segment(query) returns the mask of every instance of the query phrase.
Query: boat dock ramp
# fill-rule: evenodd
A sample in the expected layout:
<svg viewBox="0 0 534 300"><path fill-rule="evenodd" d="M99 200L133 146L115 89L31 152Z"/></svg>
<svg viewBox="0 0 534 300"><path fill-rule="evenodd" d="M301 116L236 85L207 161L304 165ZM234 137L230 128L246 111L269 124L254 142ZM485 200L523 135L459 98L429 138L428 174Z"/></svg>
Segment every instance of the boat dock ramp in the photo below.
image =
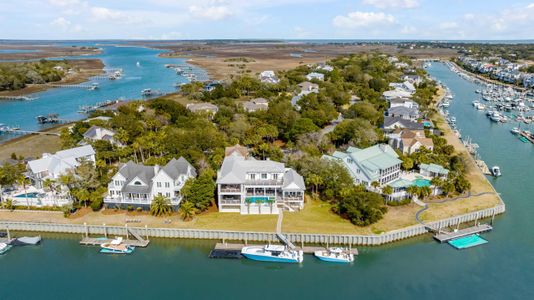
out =
<svg viewBox="0 0 534 300"><path fill-rule="evenodd" d="M51 132L35 131L25 130L6 128L0 128L0 133L19 134L21 135L32 134L46 135L53 136L60 136L60 134L59 133Z"/></svg>
<svg viewBox="0 0 534 300"><path fill-rule="evenodd" d="M235 259L239 259L243 257L241 254L241 249L246 246L251 246L247 244L237 243L229 243L223 242L221 243L217 243L214 248L210 253L209 258L220 258ZM317 251L322 251L327 248L320 246L304 246L304 245L300 247L296 247L293 249L298 251L302 250L306 254L313 254ZM345 250L355 255L359 255L357 249L349 249Z"/></svg>
<svg viewBox="0 0 534 300"><path fill-rule="evenodd" d="M143 248L148 246L150 242L147 235L146 240L134 230L126 227L125 234L126 232L126 239L123 240L123 243L130 246L139 247L143 247ZM108 238L107 231L104 235L104 237L90 237L87 231L85 236L80 242L81 245L98 246L104 243L110 243L113 239ZM134 239L130 239L131 236Z"/></svg>

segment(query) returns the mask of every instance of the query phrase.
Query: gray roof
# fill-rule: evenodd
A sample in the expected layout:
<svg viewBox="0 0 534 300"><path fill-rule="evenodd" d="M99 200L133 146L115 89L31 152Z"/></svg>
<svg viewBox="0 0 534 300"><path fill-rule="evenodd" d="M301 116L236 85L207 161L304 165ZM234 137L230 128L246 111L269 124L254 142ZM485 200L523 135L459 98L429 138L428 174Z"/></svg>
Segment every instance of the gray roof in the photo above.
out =
<svg viewBox="0 0 534 300"><path fill-rule="evenodd" d="M269 160L257 160L253 158L246 159L235 151L232 155L225 157L225 158L221 167L217 181L218 184L240 184L245 182L247 173L256 172L260 173L263 172L268 173L273 172L284 173L285 167L283 163L281 163Z"/></svg>
<svg viewBox="0 0 534 300"><path fill-rule="evenodd" d="M400 117L393 117L387 116L385 117L384 118L384 128L388 128L398 122L399 128L406 128L412 130L424 130L424 124L404 119Z"/></svg>
<svg viewBox="0 0 534 300"><path fill-rule="evenodd" d="M419 111L415 108L410 108L403 106L395 106L397 107L392 107L388 109L387 113L389 114L387 115L393 115L412 116L417 116L419 115Z"/></svg>
<svg viewBox="0 0 534 300"><path fill-rule="evenodd" d="M196 170L185 158L181 157L177 160L173 158L170 162L166 163L168 164L162 168L173 180L177 179L179 175L187 175L189 170L192 176L195 177L197 176Z"/></svg>
<svg viewBox="0 0 534 300"><path fill-rule="evenodd" d="M289 168L285 174L284 173L283 189L288 190L305 190L305 185L303 177L294 170Z"/></svg>

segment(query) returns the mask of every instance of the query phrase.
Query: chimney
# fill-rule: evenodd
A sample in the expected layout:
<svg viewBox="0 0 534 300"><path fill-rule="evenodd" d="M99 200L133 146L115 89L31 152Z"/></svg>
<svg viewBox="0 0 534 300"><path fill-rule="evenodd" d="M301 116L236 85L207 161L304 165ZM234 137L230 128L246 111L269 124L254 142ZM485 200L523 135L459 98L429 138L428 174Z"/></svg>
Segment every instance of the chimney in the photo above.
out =
<svg viewBox="0 0 534 300"><path fill-rule="evenodd" d="M160 166L156 164L154 167L154 173L155 175L159 172L160 168Z"/></svg>

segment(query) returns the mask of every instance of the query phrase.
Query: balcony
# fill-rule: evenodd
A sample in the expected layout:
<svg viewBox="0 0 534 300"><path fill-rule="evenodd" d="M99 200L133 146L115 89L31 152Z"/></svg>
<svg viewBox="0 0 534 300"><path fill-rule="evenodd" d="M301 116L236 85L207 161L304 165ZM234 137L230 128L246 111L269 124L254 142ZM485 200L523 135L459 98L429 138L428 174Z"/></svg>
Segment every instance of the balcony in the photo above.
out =
<svg viewBox="0 0 534 300"><path fill-rule="evenodd" d="M152 199L131 198L117 197L105 197L104 199L104 203L111 204L139 204L150 205L152 201ZM170 200L172 205L179 205L181 201L181 198L171 198Z"/></svg>
<svg viewBox="0 0 534 300"><path fill-rule="evenodd" d="M283 184L283 180L282 179L276 180L272 180L264 179L266 180L257 179L255 180L246 180L245 183L247 185L255 186L253 185L260 186L279 186Z"/></svg>
<svg viewBox="0 0 534 300"><path fill-rule="evenodd" d="M241 204L241 200L237 199L221 199L220 202L221 205L239 205Z"/></svg>

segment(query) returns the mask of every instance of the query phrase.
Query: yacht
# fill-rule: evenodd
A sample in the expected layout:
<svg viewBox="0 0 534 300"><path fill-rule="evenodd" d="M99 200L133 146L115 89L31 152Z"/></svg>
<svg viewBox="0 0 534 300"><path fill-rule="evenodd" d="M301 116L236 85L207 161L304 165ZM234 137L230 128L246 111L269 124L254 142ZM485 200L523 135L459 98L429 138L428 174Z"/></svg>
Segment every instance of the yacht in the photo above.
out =
<svg viewBox="0 0 534 300"><path fill-rule="evenodd" d="M446 101L444 102L440 105L444 108L448 108L450 106L450 102Z"/></svg>
<svg viewBox="0 0 534 300"><path fill-rule="evenodd" d="M11 245L4 243L0 243L0 255L4 254L5 253L11 249L12 247Z"/></svg>
<svg viewBox="0 0 534 300"><path fill-rule="evenodd" d="M328 262L341 263L350 263L354 261L354 255L351 253L347 252L340 248L328 248L330 249L315 251L314 254L315 256L322 261Z"/></svg>
<svg viewBox="0 0 534 300"><path fill-rule="evenodd" d="M242 248L241 254L247 258L252 260L270 262L295 263L301 263L303 260L303 251L288 250L286 246L278 245L266 245L264 246L247 246Z"/></svg>
<svg viewBox="0 0 534 300"><path fill-rule="evenodd" d="M119 254L130 254L134 251L135 247L130 246L123 243L122 237L118 237L110 242L101 244L101 248L100 253Z"/></svg>
<svg viewBox="0 0 534 300"><path fill-rule="evenodd" d="M498 177L502 175L499 167L498 166L494 166L491 168L491 172L494 177Z"/></svg>
<svg viewBox="0 0 534 300"><path fill-rule="evenodd" d="M518 127L514 127L511 129L511 133L516 135L520 133L520 129Z"/></svg>

